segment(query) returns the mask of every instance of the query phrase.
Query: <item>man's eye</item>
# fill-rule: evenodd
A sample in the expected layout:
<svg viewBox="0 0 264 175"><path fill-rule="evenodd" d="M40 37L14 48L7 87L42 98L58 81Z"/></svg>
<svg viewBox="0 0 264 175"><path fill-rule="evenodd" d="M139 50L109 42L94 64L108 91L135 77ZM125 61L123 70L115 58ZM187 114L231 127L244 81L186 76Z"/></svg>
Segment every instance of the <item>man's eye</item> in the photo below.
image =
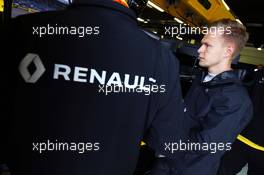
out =
<svg viewBox="0 0 264 175"><path fill-rule="evenodd" d="M212 45L206 44L205 45L206 47L210 47Z"/></svg>

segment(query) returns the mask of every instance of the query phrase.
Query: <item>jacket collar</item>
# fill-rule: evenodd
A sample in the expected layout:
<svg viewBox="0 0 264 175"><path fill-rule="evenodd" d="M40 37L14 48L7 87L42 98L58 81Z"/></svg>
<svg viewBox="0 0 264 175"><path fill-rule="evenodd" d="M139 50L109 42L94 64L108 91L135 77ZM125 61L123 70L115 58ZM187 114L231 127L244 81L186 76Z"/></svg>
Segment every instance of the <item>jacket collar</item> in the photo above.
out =
<svg viewBox="0 0 264 175"><path fill-rule="evenodd" d="M240 80L238 72L234 70L228 70L230 71L226 71L221 73L217 75L210 81L206 82L202 82L207 73L203 72L201 79L201 83L205 86L211 87L212 86L228 84L241 83L241 80Z"/></svg>
<svg viewBox="0 0 264 175"><path fill-rule="evenodd" d="M134 12L131 9L124 6L118 3L113 1L114 0L74 0L74 1L71 6L71 7L78 6L95 6L104 8L108 8L112 10L118 11L130 17L136 22L137 22L136 16Z"/></svg>

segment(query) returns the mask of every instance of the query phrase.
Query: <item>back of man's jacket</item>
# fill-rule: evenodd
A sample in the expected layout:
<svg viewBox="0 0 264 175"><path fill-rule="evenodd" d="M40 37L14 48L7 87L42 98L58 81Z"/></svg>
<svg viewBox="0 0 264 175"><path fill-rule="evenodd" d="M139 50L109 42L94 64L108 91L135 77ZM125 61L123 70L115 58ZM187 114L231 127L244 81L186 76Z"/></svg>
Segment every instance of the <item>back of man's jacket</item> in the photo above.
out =
<svg viewBox="0 0 264 175"><path fill-rule="evenodd" d="M116 175L127 175L132 174L136 164L140 142L144 138L148 145L166 156L164 142L176 142L180 139L184 139L186 132L182 106L178 75L178 63L170 52L160 46L159 42L150 38L138 28L136 18L131 10L115 2L103 0L99 1L92 0L85 3L75 4L67 10L52 12L40 13L19 17L13 20L9 34L9 39L13 46L11 52L7 50L10 57L6 58L4 82L5 94L13 106L4 109L11 121L9 141L9 152L5 150L9 165L16 174L53 175L85 175L103 175L107 174ZM124 86L136 91L127 93L128 89L124 90ZM148 85L155 86L149 94Z"/></svg>

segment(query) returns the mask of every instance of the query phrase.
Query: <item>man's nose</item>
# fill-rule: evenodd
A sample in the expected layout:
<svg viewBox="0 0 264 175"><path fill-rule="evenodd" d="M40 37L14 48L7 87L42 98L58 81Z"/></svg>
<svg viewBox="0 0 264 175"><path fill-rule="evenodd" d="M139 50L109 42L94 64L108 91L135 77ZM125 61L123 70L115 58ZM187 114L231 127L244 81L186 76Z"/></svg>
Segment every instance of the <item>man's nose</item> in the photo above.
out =
<svg viewBox="0 0 264 175"><path fill-rule="evenodd" d="M201 45L197 52L200 54L203 50L203 45Z"/></svg>

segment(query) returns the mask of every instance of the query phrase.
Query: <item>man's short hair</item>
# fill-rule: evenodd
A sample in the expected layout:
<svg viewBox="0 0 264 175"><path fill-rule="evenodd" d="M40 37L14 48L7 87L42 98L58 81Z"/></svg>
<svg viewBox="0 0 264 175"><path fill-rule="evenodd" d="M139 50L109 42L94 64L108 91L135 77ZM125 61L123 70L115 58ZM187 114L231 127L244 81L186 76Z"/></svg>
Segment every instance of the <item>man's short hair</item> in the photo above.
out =
<svg viewBox="0 0 264 175"><path fill-rule="evenodd" d="M235 49L233 54L233 58L239 55L241 51L244 47L248 40L248 36L249 37L245 26L234 20L228 19L220 19L210 24L210 27L221 27L225 29L223 33L223 38L224 36L225 41L234 43L236 48Z"/></svg>

